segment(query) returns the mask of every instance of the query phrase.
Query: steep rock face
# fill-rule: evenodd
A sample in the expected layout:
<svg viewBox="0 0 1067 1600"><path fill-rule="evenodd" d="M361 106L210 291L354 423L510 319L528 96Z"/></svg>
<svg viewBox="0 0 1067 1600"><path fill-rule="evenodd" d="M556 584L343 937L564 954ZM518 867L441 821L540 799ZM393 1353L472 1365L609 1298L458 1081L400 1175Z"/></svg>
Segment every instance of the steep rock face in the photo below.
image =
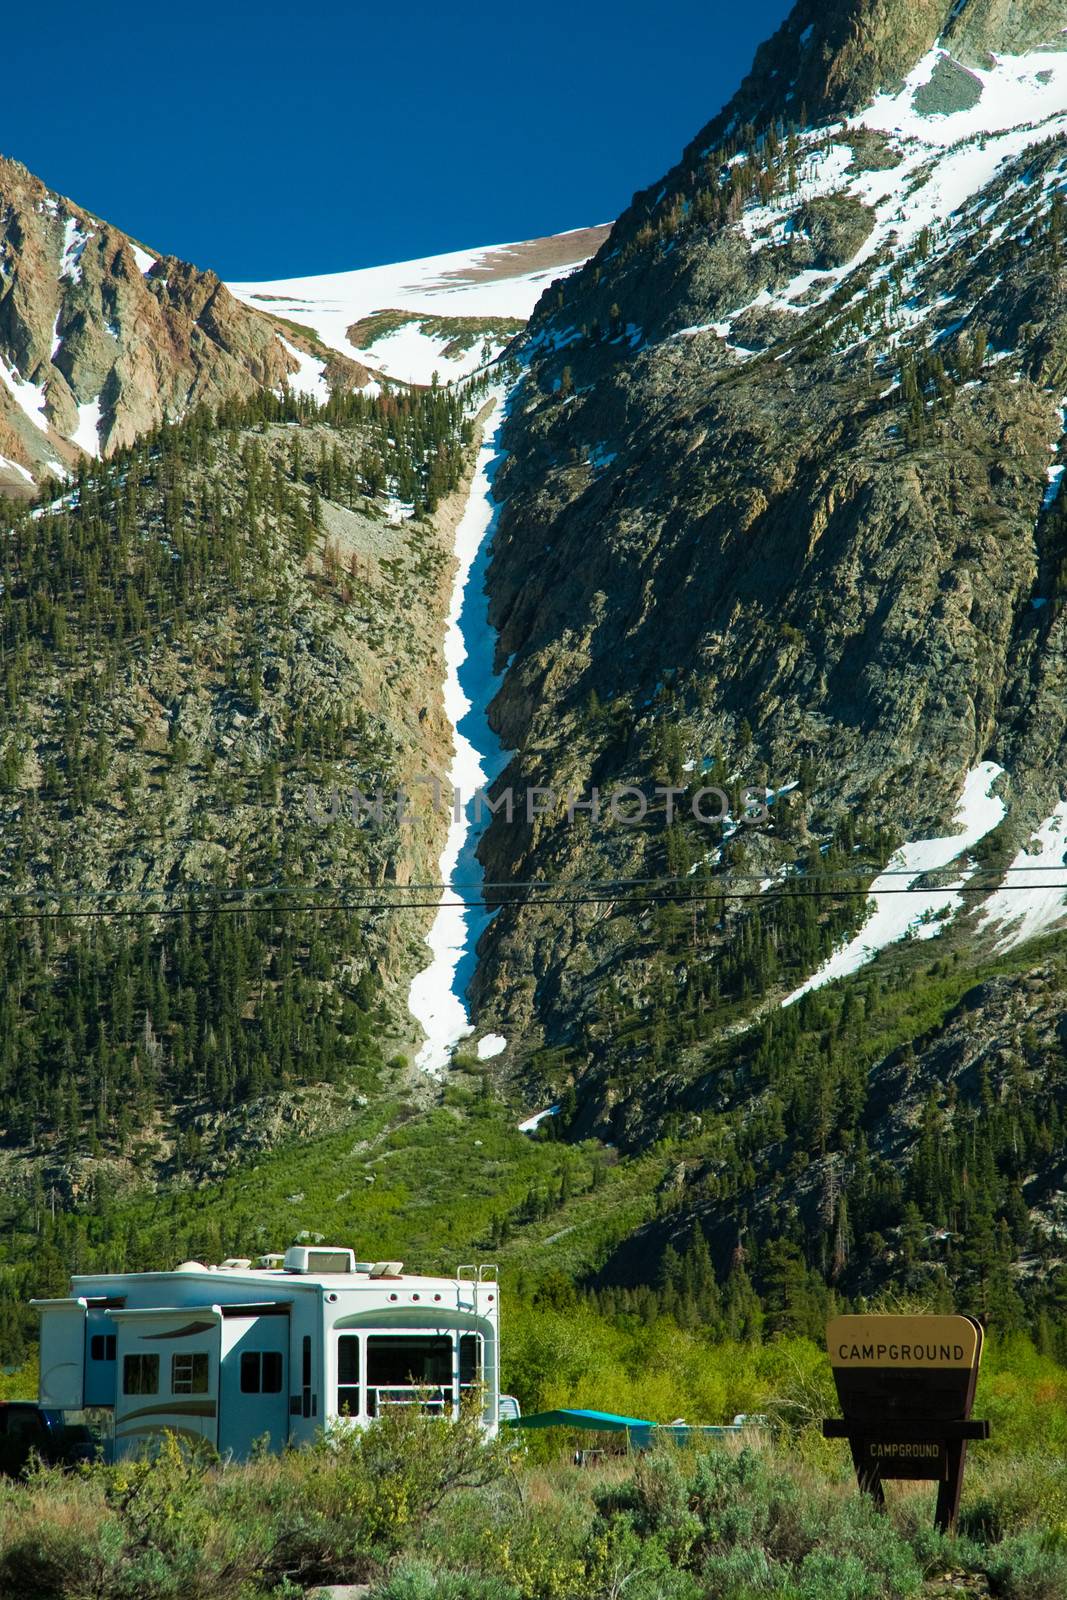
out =
<svg viewBox="0 0 1067 1600"><path fill-rule="evenodd" d="M477 993L484 1019L523 1043L509 1058L540 1102L567 1095L574 1127L634 1148L703 1117L696 1148L731 1146L723 1224L757 1214L765 1191L804 1219L802 1163L760 1108L768 1083L735 1065L793 988L868 920L863 894L897 844L952 834L961 796L981 794L983 817L949 875L914 879L927 890L953 881L987 893L1061 803L1067 771L1062 691L1065 543L1061 475L1067 369L1063 207L1067 175L1067 79L1060 50L992 64L986 54L1055 42L1067 16L1045 5L964 8L944 36L949 7L798 6L740 94L660 185L637 198L595 260L542 300L522 351L526 363L509 418L489 594L508 668L492 717L515 756L501 786L588 790L676 788L674 822L660 797L639 829L560 815L490 827L481 850L491 879L574 884L575 905L503 905L484 938ZM839 1075L840 1046L811 1068L811 1094L833 1109L807 1131L848 1181L857 1140L880 1125L876 1062L858 1084ZM978 897L904 918L903 984L931 936L943 960L978 965L1006 944L973 909ZM801 84L775 67L810 25L821 63L811 102L846 119L818 127L797 123ZM717 830L694 821L688 803L701 783L725 789L731 817ZM744 819L741 786L769 795L771 817ZM809 1001L812 1033L834 1037L837 1014ZM898 959L894 949L864 979L874 994ZM946 81L936 40L963 58ZM893 1012L902 1049L912 1023Z"/></svg>
<svg viewBox="0 0 1067 1600"><path fill-rule="evenodd" d="M1059 0L939 0L799 0L782 26L757 52L751 72L732 101L705 126L687 148L680 164L665 180L669 187L679 171L696 164L707 150L743 124L751 122L758 128L782 116L804 123L855 112L880 92L896 90L918 61L938 40L953 57L970 67L989 65L991 53L1018 54L1041 47L1062 48L1062 35L1067 26L1067 9ZM645 201L650 190L635 197L635 210ZM619 219L624 230L633 211Z"/></svg>
<svg viewBox="0 0 1067 1600"><path fill-rule="evenodd" d="M18 163L0 158L0 457L0 488L29 492L32 480L73 467L83 453L106 455L143 432L198 405L251 394L259 385L277 390L301 371L301 356L286 344L269 318L239 303L216 276L171 257L154 257L120 231L50 191ZM347 370L334 376L347 387L367 381L364 369L336 357ZM290 336L299 347L306 343L298 331Z"/></svg>
<svg viewBox="0 0 1067 1600"><path fill-rule="evenodd" d="M965 5L952 7L952 17L946 29L946 44L953 54L969 65L987 66L991 53L1022 54L1044 45L1062 48L1062 34L1067 25L1067 14L1061 0L968 0Z"/></svg>
<svg viewBox="0 0 1067 1600"><path fill-rule="evenodd" d="M689 149L719 135L732 118L759 122L782 113L784 97L815 119L827 114L856 109L880 90L895 87L941 33L948 9L944 0L833 0L830 4L801 0L778 32L757 53L752 71L731 106L708 126Z"/></svg>

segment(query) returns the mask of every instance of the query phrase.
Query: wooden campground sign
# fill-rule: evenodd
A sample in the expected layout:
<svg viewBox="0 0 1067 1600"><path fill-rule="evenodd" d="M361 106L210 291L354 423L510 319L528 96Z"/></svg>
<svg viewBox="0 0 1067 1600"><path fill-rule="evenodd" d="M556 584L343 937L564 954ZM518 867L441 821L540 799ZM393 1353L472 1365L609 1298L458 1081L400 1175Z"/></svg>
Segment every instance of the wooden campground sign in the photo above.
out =
<svg viewBox="0 0 1067 1600"><path fill-rule="evenodd" d="M935 1524L945 1532L954 1527L958 1513L967 1441L989 1437L989 1423L971 1419L984 1336L980 1323L966 1316L845 1315L832 1319L827 1330L827 1345L843 1417L824 1421L824 1436L849 1440L860 1488L882 1503L884 1479L934 1480L939 1486Z"/></svg>

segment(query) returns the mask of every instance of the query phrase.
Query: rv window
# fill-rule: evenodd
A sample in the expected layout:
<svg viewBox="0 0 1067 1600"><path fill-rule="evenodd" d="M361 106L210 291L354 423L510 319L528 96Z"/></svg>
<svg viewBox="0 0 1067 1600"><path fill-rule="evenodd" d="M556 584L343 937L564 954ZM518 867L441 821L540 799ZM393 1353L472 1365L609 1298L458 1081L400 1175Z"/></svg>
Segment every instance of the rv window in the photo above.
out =
<svg viewBox="0 0 1067 1600"><path fill-rule="evenodd" d="M357 1335L340 1335L337 1342L337 1415L358 1415L360 1408L359 1376L360 1372L359 1340Z"/></svg>
<svg viewBox="0 0 1067 1600"><path fill-rule="evenodd" d="M453 1391L453 1342L451 1337L428 1335L396 1336L369 1336L367 1343L367 1410L372 1415L379 1415L384 1405L420 1403L433 1412L451 1408ZM412 1390L423 1391L421 1400Z"/></svg>
<svg viewBox="0 0 1067 1600"><path fill-rule="evenodd" d="M451 1389L453 1374L453 1340L447 1336L416 1335L412 1336L371 1336L368 1340L368 1383L373 1386L444 1385Z"/></svg>
<svg viewBox="0 0 1067 1600"><path fill-rule="evenodd" d="M240 1375L240 1388L242 1393L280 1393L282 1389L282 1357L279 1351L246 1351L241 1354Z"/></svg>
<svg viewBox="0 0 1067 1600"><path fill-rule="evenodd" d="M124 1357L123 1376L123 1392L128 1395L156 1395L159 1391L159 1354L129 1354Z"/></svg>
<svg viewBox="0 0 1067 1600"><path fill-rule="evenodd" d="M116 1357L116 1334L102 1335L98 1334L91 1337L90 1346L91 1359L103 1361L114 1361Z"/></svg>
<svg viewBox="0 0 1067 1600"><path fill-rule="evenodd" d="M208 1392L209 1360L207 1353L175 1353L172 1357L171 1388L173 1394L203 1394Z"/></svg>
<svg viewBox="0 0 1067 1600"><path fill-rule="evenodd" d="M461 1386L474 1386L481 1382L481 1371L482 1357L480 1336L472 1334L465 1334L460 1336L459 1347L459 1376Z"/></svg>

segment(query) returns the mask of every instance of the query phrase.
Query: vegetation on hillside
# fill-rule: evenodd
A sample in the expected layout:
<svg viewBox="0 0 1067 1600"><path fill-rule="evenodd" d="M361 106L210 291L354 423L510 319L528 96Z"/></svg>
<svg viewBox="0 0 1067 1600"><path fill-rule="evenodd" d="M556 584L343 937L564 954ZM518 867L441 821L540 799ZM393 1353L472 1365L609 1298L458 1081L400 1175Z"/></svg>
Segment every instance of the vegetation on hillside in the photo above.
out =
<svg viewBox="0 0 1067 1600"><path fill-rule="evenodd" d="M323 409L286 391L196 412L99 464L84 462L75 483L33 508L10 507L0 555L0 862L5 920L0 925L0 1125L8 1141L58 1157L130 1155L130 1140L177 1104L212 1112L292 1084L341 1082L363 1091L383 1064L382 945L398 937L356 909L304 914L289 907L348 877L378 881L402 847L396 831L317 826L304 813L302 784L397 788L399 761L376 681L369 684L380 713L370 714L351 640L366 635L369 652L401 632L415 658L408 585L421 586L426 609L448 575L424 519L457 483L470 455L477 384L466 391L414 391L372 399L337 393ZM387 496L412 508L399 558L343 556L338 517L372 540ZM397 614L378 624L371 565ZM193 1135L174 1150L178 1168L196 1154Z"/></svg>
<svg viewBox="0 0 1067 1600"><path fill-rule="evenodd" d="M485 359L491 358L494 349L506 343L523 330L526 324L520 319L498 316L450 316L395 309L382 309L374 312L351 325L347 331L348 340L359 349L370 350L379 342L405 327L416 327L426 338L443 341L442 355L448 360L456 360L479 345Z"/></svg>

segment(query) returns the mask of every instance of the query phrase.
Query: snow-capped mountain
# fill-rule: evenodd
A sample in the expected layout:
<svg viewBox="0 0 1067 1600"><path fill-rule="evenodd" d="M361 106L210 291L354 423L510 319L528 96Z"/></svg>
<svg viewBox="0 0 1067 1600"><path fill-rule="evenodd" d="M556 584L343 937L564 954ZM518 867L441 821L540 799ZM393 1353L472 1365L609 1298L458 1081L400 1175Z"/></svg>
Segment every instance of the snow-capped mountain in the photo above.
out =
<svg viewBox="0 0 1067 1600"><path fill-rule="evenodd" d="M325 347L395 380L429 384L436 373L441 382L455 381L489 362L524 326L548 284L579 266L602 244L610 229L602 225L529 241L455 252L397 264L332 274L256 283L229 283L234 295L249 306L304 329ZM326 391L323 360L306 363L293 383L321 396Z"/></svg>
<svg viewBox="0 0 1067 1600"><path fill-rule="evenodd" d="M0 158L0 493L29 495L44 477L64 477L86 456L105 455L166 419L176 419L196 405L286 386L325 401L332 388L369 388L383 375L419 384L463 375L500 350L523 326L546 283L583 261L602 242L603 228L388 267L288 282L225 286L214 273L157 253L43 185L19 163Z"/></svg>

